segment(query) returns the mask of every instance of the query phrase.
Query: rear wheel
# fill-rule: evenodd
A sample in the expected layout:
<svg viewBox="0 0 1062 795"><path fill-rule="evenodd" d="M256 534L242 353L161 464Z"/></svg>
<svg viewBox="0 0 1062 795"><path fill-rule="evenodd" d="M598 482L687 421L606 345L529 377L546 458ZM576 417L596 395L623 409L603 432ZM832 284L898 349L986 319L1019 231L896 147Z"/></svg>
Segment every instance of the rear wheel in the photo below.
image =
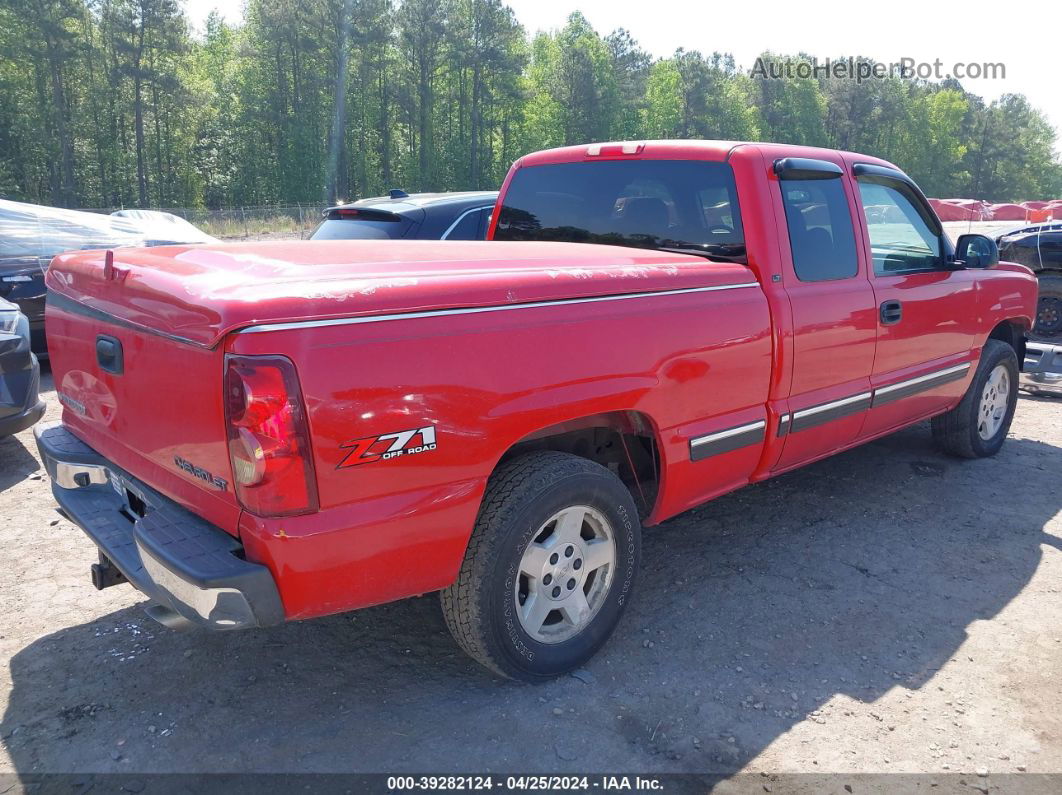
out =
<svg viewBox="0 0 1062 795"><path fill-rule="evenodd" d="M502 466L491 478L457 581L441 593L442 608L449 628L462 648L480 663L503 676L530 681L548 679L582 665L604 644L613 631L631 595L640 555L640 522L629 491L611 471L591 461L564 453L540 452L520 457Z"/></svg>
<svg viewBox="0 0 1062 795"><path fill-rule="evenodd" d="M1012 421L1017 401L1018 369L1017 357L1012 347L998 340L989 339L985 344L976 373L961 402L952 410L931 420L934 439L946 452L960 457L971 458L991 456L998 452L1005 439Z"/></svg>

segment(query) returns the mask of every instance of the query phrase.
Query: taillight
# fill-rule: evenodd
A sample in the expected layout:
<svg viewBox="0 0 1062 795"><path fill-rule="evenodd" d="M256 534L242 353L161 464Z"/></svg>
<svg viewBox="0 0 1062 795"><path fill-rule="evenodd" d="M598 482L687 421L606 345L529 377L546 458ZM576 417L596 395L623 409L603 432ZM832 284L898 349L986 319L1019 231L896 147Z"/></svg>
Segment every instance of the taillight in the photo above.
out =
<svg viewBox="0 0 1062 795"><path fill-rule="evenodd" d="M227 355L226 360L225 391L228 446L237 496L245 509L259 516L269 517L293 515L317 511L319 504L305 409L295 368L290 360L281 356L247 356Z"/></svg>

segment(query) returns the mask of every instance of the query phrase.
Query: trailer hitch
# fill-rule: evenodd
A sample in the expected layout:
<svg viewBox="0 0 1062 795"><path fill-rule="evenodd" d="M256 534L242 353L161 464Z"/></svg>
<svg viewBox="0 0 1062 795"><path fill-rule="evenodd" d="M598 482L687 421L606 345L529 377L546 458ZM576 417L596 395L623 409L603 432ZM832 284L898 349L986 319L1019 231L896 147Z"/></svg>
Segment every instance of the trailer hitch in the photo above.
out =
<svg viewBox="0 0 1062 795"><path fill-rule="evenodd" d="M91 569L91 577L94 587L99 590L126 582L128 581L124 574L116 567L110 559L101 552L99 554L99 563L92 564Z"/></svg>

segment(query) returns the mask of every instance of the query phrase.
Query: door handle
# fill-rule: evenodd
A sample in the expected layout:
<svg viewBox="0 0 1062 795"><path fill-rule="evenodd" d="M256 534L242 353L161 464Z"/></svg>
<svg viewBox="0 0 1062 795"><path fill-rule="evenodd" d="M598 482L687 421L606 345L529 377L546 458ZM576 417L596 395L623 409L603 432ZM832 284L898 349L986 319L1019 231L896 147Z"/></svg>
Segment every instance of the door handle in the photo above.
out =
<svg viewBox="0 0 1062 795"><path fill-rule="evenodd" d="M97 363L102 371L116 375L121 375L124 371L124 355L121 342L117 338L106 335L97 335L96 346Z"/></svg>
<svg viewBox="0 0 1062 795"><path fill-rule="evenodd" d="M891 325L900 322L902 315L902 305L900 301L896 300L889 300L880 304L880 320L883 325Z"/></svg>

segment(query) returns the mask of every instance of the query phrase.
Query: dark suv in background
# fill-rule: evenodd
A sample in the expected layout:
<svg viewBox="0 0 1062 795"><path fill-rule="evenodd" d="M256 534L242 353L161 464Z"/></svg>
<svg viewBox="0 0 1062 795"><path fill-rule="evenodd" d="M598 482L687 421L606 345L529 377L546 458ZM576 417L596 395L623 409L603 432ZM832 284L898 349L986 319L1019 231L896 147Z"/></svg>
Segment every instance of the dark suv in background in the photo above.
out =
<svg viewBox="0 0 1062 795"><path fill-rule="evenodd" d="M366 198L352 203L331 207L324 212L324 219L311 235L311 240L366 239L379 239L485 240L491 213L498 194L494 191L407 194L399 190L392 190L389 196Z"/></svg>
<svg viewBox="0 0 1062 795"><path fill-rule="evenodd" d="M1062 346L1062 222L1055 221L1029 225L1006 232L996 239L1001 259L1026 265L1036 273L1039 286L1039 297L1036 320L1032 335L1032 339Z"/></svg>
<svg viewBox="0 0 1062 795"><path fill-rule="evenodd" d="M40 374L38 362L30 348L29 322L16 305L0 298L0 438L13 434L33 425L44 413L45 405L38 395Z"/></svg>
<svg viewBox="0 0 1062 795"><path fill-rule="evenodd" d="M1062 396L1062 220L1024 226L1002 233L996 240L1002 260L1020 263L1030 267L1036 274L1039 292L1036 317L1026 349L1021 382L1024 387L1036 393Z"/></svg>

